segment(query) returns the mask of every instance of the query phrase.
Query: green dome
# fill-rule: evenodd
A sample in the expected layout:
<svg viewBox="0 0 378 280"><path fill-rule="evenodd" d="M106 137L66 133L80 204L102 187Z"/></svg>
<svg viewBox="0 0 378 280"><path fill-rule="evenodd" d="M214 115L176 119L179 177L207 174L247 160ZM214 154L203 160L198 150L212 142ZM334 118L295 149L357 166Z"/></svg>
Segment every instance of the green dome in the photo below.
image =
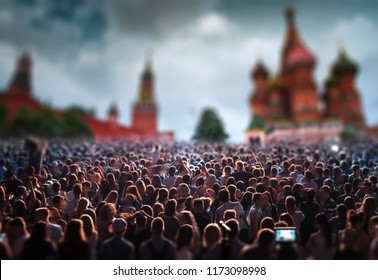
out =
<svg viewBox="0 0 378 280"><path fill-rule="evenodd" d="M325 82L326 89L327 88L333 88L339 86L339 80L333 75L331 75Z"/></svg>
<svg viewBox="0 0 378 280"><path fill-rule="evenodd" d="M249 130L263 130L265 126L265 122L264 121L260 116L256 115L254 115L248 127Z"/></svg>
<svg viewBox="0 0 378 280"><path fill-rule="evenodd" d="M276 77L272 79L269 84L268 89L269 90L280 90L284 88L282 83L280 79L278 78L280 77Z"/></svg>
<svg viewBox="0 0 378 280"><path fill-rule="evenodd" d="M339 75L340 74L346 73L355 74L358 72L358 65L354 61L349 58L344 49L339 52L339 55L336 61L333 65L332 70L333 74Z"/></svg>

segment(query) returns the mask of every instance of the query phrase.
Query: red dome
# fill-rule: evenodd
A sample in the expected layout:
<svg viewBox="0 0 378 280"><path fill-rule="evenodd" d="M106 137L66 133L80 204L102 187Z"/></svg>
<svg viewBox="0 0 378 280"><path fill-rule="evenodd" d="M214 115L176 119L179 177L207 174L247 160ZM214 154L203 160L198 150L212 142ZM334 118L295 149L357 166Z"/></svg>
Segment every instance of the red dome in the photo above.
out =
<svg viewBox="0 0 378 280"><path fill-rule="evenodd" d="M287 60L287 66L291 67L301 65L305 65L309 64L310 65L315 63L315 56L307 49L302 45L304 44L298 44L288 53Z"/></svg>

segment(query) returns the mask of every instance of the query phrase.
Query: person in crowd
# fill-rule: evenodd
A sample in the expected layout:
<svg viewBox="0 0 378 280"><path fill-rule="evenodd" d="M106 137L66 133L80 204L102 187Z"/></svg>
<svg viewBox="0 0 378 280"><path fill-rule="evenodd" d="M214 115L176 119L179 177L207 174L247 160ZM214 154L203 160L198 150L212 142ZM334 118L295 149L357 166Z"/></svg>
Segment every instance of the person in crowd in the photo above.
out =
<svg viewBox="0 0 378 280"><path fill-rule="evenodd" d="M81 260L90 259L91 253L89 244L86 239L83 226L83 222L78 219L73 219L68 222L65 232L63 240L58 246L58 252L57 257L61 260Z"/></svg>
<svg viewBox="0 0 378 280"><path fill-rule="evenodd" d="M126 233L127 226L127 222L122 218L116 218L113 222L109 227L109 232L113 234L113 237L103 242L99 250L99 259L104 260L127 260L134 259L135 255L135 248L133 244L129 241L122 237Z"/></svg>
<svg viewBox="0 0 378 280"><path fill-rule="evenodd" d="M141 245L140 254L141 259L150 260L156 260L160 259L163 260L171 260L176 258L175 247L174 243L170 240L164 237L164 232L165 230L164 225L164 221L161 217L157 217L152 220L151 226L151 231L152 235L151 238L146 241Z"/></svg>

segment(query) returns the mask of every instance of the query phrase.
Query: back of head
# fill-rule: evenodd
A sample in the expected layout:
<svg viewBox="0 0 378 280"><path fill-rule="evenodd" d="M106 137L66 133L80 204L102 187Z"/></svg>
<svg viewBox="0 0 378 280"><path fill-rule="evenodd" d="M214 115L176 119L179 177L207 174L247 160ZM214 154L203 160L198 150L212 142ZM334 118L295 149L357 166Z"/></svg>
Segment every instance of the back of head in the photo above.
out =
<svg viewBox="0 0 378 280"><path fill-rule="evenodd" d="M310 202L313 201L314 201L316 195L316 191L314 189L310 188L306 189L306 194L305 192L306 200Z"/></svg>
<svg viewBox="0 0 378 280"><path fill-rule="evenodd" d="M266 248L270 246L275 239L275 233L274 231L270 229L265 228L259 230L257 236L257 241L258 245L264 248Z"/></svg>
<svg viewBox="0 0 378 280"><path fill-rule="evenodd" d="M219 224L211 223L205 227L203 235L205 246L210 246L215 243L219 241L221 236L221 231L218 225Z"/></svg>
<svg viewBox="0 0 378 280"><path fill-rule="evenodd" d="M46 207L42 207L35 210L35 218L36 222L42 221L47 222L48 220L49 215L49 211Z"/></svg>
<svg viewBox="0 0 378 280"><path fill-rule="evenodd" d="M273 230L275 225L274 222L274 220L270 217L266 217L262 219L260 225L261 225L260 227L261 229L265 228Z"/></svg>
<svg viewBox="0 0 378 280"><path fill-rule="evenodd" d="M222 203L224 203L228 202L230 198L229 191L226 189L222 189L224 190L219 191L218 195L219 199Z"/></svg>
<svg viewBox="0 0 378 280"><path fill-rule="evenodd" d="M151 233L155 235L159 235L163 234L164 230L164 222L162 218L158 217L157 217L155 218L154 218L151 224Z"/></svg>
<svg viewBox="0 0 378 280"><path fill-rule="evenodd" d="M231 238L233 238L237 236L238 236L239 232L239 222L235 219L230 219L225 222L225 223L231 230L231 232L229 234Z"/></svg>
<svg viewBox="0 0 378 280"><path fill-rule="evenodd" d="M177 202L175 199L170 199L167 203L165 207L165 215L169 216L173 216L176 212Z"/></svg>
<svg viewBox="0 0 378 280"><path fill-rule="evenodd" d="M287 209L288 210L292 210L294 209L296 205L296 201L294 196L287 196L285 200L285 205Z"/></svg>

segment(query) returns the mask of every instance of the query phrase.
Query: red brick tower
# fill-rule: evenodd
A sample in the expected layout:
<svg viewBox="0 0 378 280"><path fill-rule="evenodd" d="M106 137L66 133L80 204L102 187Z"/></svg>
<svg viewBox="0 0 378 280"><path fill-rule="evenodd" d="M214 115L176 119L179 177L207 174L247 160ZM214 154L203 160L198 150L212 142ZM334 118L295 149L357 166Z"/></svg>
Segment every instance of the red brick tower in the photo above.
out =
<svg viewBox="0 0 378 280"><path fill-rule="evenodd" d="M358 91L355 86L355 77L358 72L358 65L347 56L345 49L340 49L338 57L332 67L332 74L334 78L338 81L338 88L340 96L338 105L334 104L333 107L337 107L337 111L342 120L346 125L350 125L360 127L365 127L365 121L361 104L360 99L360 95Z"/></svg>
<svg viewBox="0 0 378 280"><path fill-rule="evenodd" d="M7 109L6 120L8 124L12 121L21 108L26 108L35 112L39 111L43 108L39 103L34 97L32 91L31 79L32 71L32 61L29 55L26 53L21 56L17 62L15 70L8 88L1 97L1 102L6 105Z"/></svg>
<svg viewBox="0 0 378 280"><path fill-rule="evenodd" d="M282 59L283 64L282 71L282 80L289 93L291 114L292 120L296 123L315 123L320 121L321 115L319 111L319 97L313 77L313 71L316 61L314 56L306 47L300 39L294 23L294 12L292 8L289 8L286 12L288 33L283 52L284 57Z"/></svg>
<svg viewBox="0 0 378 280"><path fill-rule="evenodd" d="M13 78L9 86L7 93L9 95L19 96L20 97L27 98L32 96L31 76L32 66L32 62L30 56L26 53L20 57L17 63L16 70L13 76Z"/></svg>
<svg viewBox="0 0 378 280"><path fill-rule="evenodd" d="M156 138L158 134L157 129L157 106L155 102L154 95L154 75L152 69L152 54L149 50L146 54L145 63L145 68L142 74L138 97L138 99L133 108L132 119L132 128L138 130L142 132L145 138Z"/></svg>

